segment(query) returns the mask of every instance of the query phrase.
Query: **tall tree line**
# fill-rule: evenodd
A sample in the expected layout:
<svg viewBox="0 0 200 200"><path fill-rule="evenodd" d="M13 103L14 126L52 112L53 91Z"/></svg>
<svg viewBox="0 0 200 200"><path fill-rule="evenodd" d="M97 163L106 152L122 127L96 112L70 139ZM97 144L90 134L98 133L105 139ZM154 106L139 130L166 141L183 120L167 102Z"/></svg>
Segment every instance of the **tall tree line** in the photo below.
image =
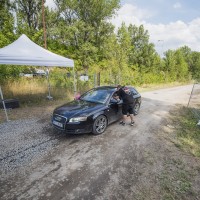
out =
<svg viewBox="0 0 200 200"><path fill-rule="evenodd" d="M149 34L143 25L137 26L133 24L126 26L124 22L117 30L109 21L120 7L120 0L89 0L85 1L79 0L54 0L55 5L54 9L45 8L45 13L47 36L47 47L49 50L69 58L74 59L76 68L76 74L84 73L92 77L94 74L98 74L102 84L113 84L117 83L126 84L138 84L157 83L177 81L185 81L191 79L200 79L200 53L192 51L189 47L185 46L175 50L170 50L166 51L162 59L156 51L154 44L150 42ZM42 0L1 0L0 9L0 47L4 47L12 42L16 39L23 33L39 45L43 46L42 4ZM17 78L19 72L26 70L32 70L31 68L23 67L13 67L0 65L0 80L1 82L13 77ZM54 80L58 79L58 75L56 75ZM60 76L64 75L61 72Z"/></svg>

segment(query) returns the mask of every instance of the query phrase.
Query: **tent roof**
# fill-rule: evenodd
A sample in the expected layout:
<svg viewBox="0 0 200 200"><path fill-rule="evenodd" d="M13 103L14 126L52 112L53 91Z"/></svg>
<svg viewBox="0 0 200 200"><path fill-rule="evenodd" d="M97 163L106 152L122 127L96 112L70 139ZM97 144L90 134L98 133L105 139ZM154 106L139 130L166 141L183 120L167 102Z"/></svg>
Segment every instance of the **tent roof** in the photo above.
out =
<svg viewBox="0 0 200 200"><path fill-rule="evenodd" d="M0 49L0 64L22 65L39 66L48 66L73 67L74 65L74 61L70 59L64 57L51 52L43 48L36 44L32 41L25 35L23 34L15 41L11 44L5 47Z"/></svg>

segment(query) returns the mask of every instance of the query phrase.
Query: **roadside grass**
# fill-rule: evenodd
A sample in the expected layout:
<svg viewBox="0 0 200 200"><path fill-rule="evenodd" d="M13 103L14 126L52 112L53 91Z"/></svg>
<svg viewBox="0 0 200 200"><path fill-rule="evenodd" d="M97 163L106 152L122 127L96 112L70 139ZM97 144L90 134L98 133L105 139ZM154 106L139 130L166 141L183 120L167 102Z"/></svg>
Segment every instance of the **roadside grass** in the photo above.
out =
<svg viewBox="0 0 200 200"><path fill-rule="evenodd" d="M169 140L180 150L178 158L176 154L173 150L172 155L167 157L163 164L163 169L158 177L160 185L161 199L166 200L178 200L199 199L199 186L200 168L198 164L200 155L200 128L197 124L198 120L193 112L190 108L182 106L178 106L177 109L170 110L170 117L167 121L167 127L169 127L171 131L167 132L169 135L164 134L165 139ZM180 155L183 154L184 158Z"/></svg>
<svg viewBox="0 0 200 200"><path fill-rule="evenodd" d="M173 125L175 128L175 130L176 140L174 141L176 146L185 151L190 153L196 157L200 157L200 126L197 125L198 120L197 119L194 113L190 108L185 107L181 107L178 112L175 112L171 113L171 117Z"/></svg>
<svg viewBox="0 0 200 200"><path fill-rule="evenodd" d="M7 82L5 85L2 85L2 89L4 97L4 99L18 99L21 104L21 106L33 105L37 105L41 103L45 102L46 98L49 94L48 85L46 78L42 77L44 78L36 78L32 79L26 78L22 78L18 80L12 81ZM73 84L72 84L67 87L57 86L53 86L55 87L50 86L50 91L51 97L52 95L55 100L66 99L72 100L74 91ZM173 87L188 84L190 83L188 83L172 82L174 83L153 84L144 84L141 86L135 86L138 91L140 92L151 91L157 89ZM81 87L83 91L79 91L80 93L84 92L84 88ZM79 90L80 88L80 83L79 85Z"/></svg>
<svg viewBox="0 0 200 200"><path fill-rule="evenodd" d="M162 197L163 200L182 200L191 199L195 198L195 193L193 190L192 185L192 181L193 174L191 174L191 172L186 170L184 164L180 159L176 160L174 159L170 159L164 163L165 168L159 177L160 184Z"/></svg>
<svg viewBox="0 0 200 200"><path fill-rule="evenodd" d="M47 98L49 94L48 86L47 82L44 78L42 79L21 79L16 81L10 82L3 86L2 90L3 90L4 99L18 99L20 103L20 106L24 107L28 106L41 105L46 104ZM67 89L63 87L50 87L50 95L53 96L54 100L58 100L67 99L69 100L72 99L73 95L71 91L73 91L73 89L71 88Z"/></svg>

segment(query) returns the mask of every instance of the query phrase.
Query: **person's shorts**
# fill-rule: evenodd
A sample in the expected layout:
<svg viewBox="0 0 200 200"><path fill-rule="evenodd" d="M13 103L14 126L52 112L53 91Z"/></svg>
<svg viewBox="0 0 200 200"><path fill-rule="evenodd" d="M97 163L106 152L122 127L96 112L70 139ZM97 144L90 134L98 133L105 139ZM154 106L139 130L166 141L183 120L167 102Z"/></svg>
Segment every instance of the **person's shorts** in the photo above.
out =
<svg viewBox="0 0 200 200"><path fill-rule="evenodd" d="M134 109L134 105L132 104L122 104L122 113L123 115L127 115L129 113L130 114L134 114L135 113Z"/></svg>

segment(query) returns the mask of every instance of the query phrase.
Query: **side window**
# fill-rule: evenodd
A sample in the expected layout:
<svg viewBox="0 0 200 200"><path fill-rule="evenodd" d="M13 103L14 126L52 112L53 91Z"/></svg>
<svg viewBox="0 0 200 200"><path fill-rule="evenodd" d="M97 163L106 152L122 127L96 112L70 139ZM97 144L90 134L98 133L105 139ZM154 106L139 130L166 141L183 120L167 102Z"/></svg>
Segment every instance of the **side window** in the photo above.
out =
<svg viewBox="0 0 200 200"><path fill-rule="evenodd" d="M111 97L110 103L121 103L122 101L119 97L116 92L114 92Z"/></svg>

